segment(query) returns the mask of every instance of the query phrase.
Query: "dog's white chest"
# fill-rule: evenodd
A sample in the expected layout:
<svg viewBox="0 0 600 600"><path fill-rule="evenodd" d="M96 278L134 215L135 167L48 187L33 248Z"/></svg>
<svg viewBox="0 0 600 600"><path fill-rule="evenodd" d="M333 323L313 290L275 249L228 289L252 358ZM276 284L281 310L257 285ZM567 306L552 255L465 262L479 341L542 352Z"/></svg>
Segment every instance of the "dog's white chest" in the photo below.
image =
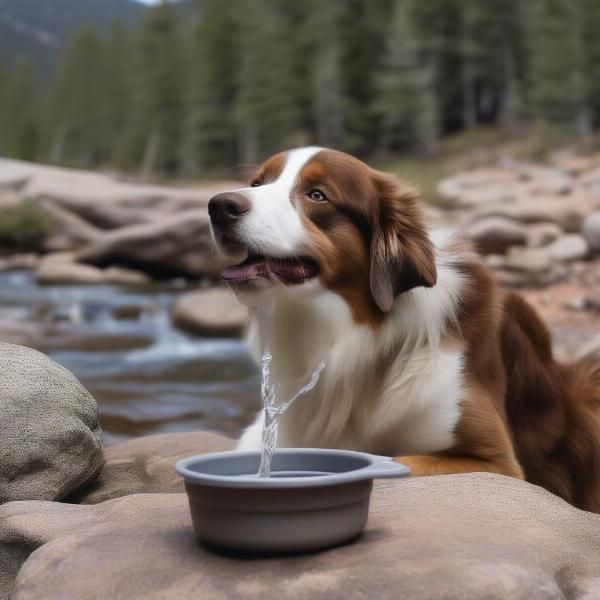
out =
<svg viewBox="0 0 600 600"><path fill-rule="evenodd" d="M301 400L290 413L282 418L279 443L280 447L336 447L394 455L413 453L427 453L449 449L454 445L454 430L460 416L460 403L464 395L463 374L463 358L460 352L439 350L434 353L425 350L406 356L399 355L379 380L364 366L369 360L363 360L363 369L359 364L331 362L329 372L323 371L324 381L316 393Z"/></svg>
<svg viewBox="0 0 600 600"><path fill-rule="evenodd" d="M438 285L431 290L416 290L398 299L385 327L377 332L354 324L346 303L335 294L324 292L302 305L303 311L280 311L275 331L281 333L269 339L275 365L274 380L281 383L280 393L285 399L307 381L318 359L323 359L326 364L318 385L312 392L298 400L281 419L278 443L280 447L338 447L392 455L436 452L452 448L455 442L454 435L465 393L464 357L461 349L443 347L440 339L444 324L451 314L461 279L452 271L440 265ZM239 448L260 448L261 416L243 435Z"/></svg>
<svg viewBox="0 0 600 600"><path fill-rule="evenodd" d="M399 357L386 377L382 392L376 404L377 408L369 420L368 438L380 445L376 451L396 454L417 453L426 453L450 449L454 443L454 431L460 416L460 404L464 396L463 355L458 351L439 350L434 353L424 351L413 355L407 362L403 362L403 357Z"/></svg>

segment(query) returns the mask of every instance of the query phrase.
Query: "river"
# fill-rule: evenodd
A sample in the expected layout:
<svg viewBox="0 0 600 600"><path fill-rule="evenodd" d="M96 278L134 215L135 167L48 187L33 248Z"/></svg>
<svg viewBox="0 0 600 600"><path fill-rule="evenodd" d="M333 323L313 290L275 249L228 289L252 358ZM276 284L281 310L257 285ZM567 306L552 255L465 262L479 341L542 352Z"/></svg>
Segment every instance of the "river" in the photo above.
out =
<svg viewBox="0 0 600 600"><path fill-rule="evenodd" d="M258 373L242 340L230 339L193 338L173 328L169 316L172 303L182 289L172 285L161 285L140 291L107 286L38 286L29 272L0 273L0 320L22 323L22 327L36 332L34 346L73 372L98 402L101 423L107 444L146 434L200 430L212 430L235 438L252 418L259 406Z"/></svg>

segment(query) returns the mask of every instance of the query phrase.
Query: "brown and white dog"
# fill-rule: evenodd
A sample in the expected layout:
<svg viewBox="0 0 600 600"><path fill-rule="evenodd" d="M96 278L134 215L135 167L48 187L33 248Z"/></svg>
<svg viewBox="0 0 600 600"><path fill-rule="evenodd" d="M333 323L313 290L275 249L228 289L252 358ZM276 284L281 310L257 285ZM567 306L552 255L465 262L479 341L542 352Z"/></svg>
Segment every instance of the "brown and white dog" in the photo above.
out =
<svg viewBox="0 0 600 600"><path fill-rule="evenodd" d="M215 196L208 205L217 249L232 262L221 276L251 310L250 343L256 355L267 349L273 354L272 379L280 384L280 397L285 399L306 382L321 359L327 364L315 389L293 405L281 419L279 446L345 448L396 456L417 475L486 471L522 478L545 487L578 507L600 512L600 364L582 362L564 366L553 359L549 333L532 308L517 295L502 292L482 266L444 232L427 230L416 193L390 176L374 170L348 154L316 147L306 147L275 155L260 167L249 187ZM238 446L243 450L260 448L262 416L244 432Z"/></svg>

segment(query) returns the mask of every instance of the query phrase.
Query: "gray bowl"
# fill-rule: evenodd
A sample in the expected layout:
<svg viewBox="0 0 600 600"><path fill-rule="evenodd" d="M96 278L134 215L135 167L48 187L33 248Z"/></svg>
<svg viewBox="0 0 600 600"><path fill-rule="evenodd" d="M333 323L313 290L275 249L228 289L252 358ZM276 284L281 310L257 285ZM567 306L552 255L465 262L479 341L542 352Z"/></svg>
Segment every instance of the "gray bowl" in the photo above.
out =
<svg viewBox="0 0 600 600"><path fill-rule="evenodd" d="M256 477L260 460L260 452L226 452L200 455L180 460L176 466L177 472L184 477L195 533L202 542L223 549L257 553L290 553L321 549L342 543L358 535L363 529L367 519L373 478L405 477L411 473L408 467L395 462L391 458L344 450L316 449L277 449L274 453L270 478Z"/></svg>

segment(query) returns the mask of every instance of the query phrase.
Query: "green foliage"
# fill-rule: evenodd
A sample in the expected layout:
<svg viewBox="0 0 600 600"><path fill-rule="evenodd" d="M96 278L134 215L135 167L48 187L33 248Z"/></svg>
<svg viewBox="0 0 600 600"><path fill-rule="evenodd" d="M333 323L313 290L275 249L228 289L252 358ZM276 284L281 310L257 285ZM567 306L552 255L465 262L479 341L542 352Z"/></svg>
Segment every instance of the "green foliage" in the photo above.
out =
<svg viewBox="0 0 600 600"><path fill-rule="evenodd" d="M13 250L36 251L41 249L44 241L54 232L54 224L39 208L34 202L26 200L16 206L0 209L0 248Z"/></svg>
<svg viewBox="0 0 600 600"><path fill-rule="evenodd" d="M346 135L345 104L342 83L341 27L340 22L344 7L344 0L331 0L325 4L315 0L311 0L307 7L306 27L301 31L301 38L307 44L299 50L309 58L305 64L307 71L306 104L310 109L310 115L314 120L316 139L318 145L340 147L343 143Z"/></svg>
<svg viewBox="0 0 600 600"><path fill-rule="evenodd" d="M292 5L285 0L262 0L258 2L237 2L239 25L239 63L235 104L235 115L238 138L238 146L242 162L253 163L281 147L290 145L298 128L299 119L298 90L300 83L296 75L297 64L293 41L294 10Z"/></svg>
<svg viewBox="0 0 600 600"><path fill-rule="evenodd" d="M107 90L106 84L108 79L103 71L105 46L95 30L88 26L83 28L73 39L67 47L53 87L50 92L48 140L49 158L50 162L82 167L92 167L106 161L110 150L110 132L106 127L104 116L107 104L105 95Z"/></svg>
<svg viewBox="0 0 600 600"><path fill-rule="evenodd" d="M587 83L585 79L585 70L581 2L568 0L533 0L528 3L529 13L530 75L532 111L534 117L560 126L572 126L585 135L588 129Z"/></svg>
<svg viewBox="0 0 600 600"><path fill-rule="evenodd" d="M373 103L373 111L382 121L381 128L382 132L380 150L387 152L413 146L417 148L424 154L429 155L434 153L437 136L437 108L433 90L433 75L431 66L422 64L420 47L413 30L406 4L400 3L396 7L386 39L386 46L383 62L375 81L376 93Z"/></svg>
<svg viewBox="0 0 600 600"><path fill-rule="evenodd" d="M153 173L172 176L176 174L181 166L179 152L182 136L183 100L185 75L182 71L182 52L180 44L180 25L172 7L164 2L149 12L137 32L131 74L131 101L128 121L116 155L118 164L125 168L140 168L145 175Z"/></svg>
<svg viewBox="0 0 600 600"><path fill-rule="evenodd" d="M586 139L600 120L600 3L596 0L322 0L197 0L184 11L168 2L145 10L144 17L133 32L116 22L108 30L85 27L70 39L47 90L38 85L26 60L0 72L0 151L3 155L85 167L112 166L154 177L197 176L211 170L260 161L270 153L295 145L311 143L332 146L364 156L375 153L432 155L448 135L500 124L507 131L518 131L535 122L530 144L533 154L543 154L557 130Z"/></svg>
<svg viewBox="0 0 600 600"><path fill-rule="evenodd" d="M11 76L3 76L4 82L0 92L0 153L22 159L29 160L34 160L38 157L40 144L40 119L38 99L38 90L30 61L25 58L18 62Z"/></svg>
<svg viewBox="0 0 600 600"><path fill-rule="evenodd" d="M186 99L186 115L182 161L186 173L196 174L206 167L212 168L229 163L235 154L236 133L233 109L236 87L235 74L237 70L237 37L235 4L233 0L205 0L201 3L202 17L194 27L188 51L189 83Z"/></svg>

